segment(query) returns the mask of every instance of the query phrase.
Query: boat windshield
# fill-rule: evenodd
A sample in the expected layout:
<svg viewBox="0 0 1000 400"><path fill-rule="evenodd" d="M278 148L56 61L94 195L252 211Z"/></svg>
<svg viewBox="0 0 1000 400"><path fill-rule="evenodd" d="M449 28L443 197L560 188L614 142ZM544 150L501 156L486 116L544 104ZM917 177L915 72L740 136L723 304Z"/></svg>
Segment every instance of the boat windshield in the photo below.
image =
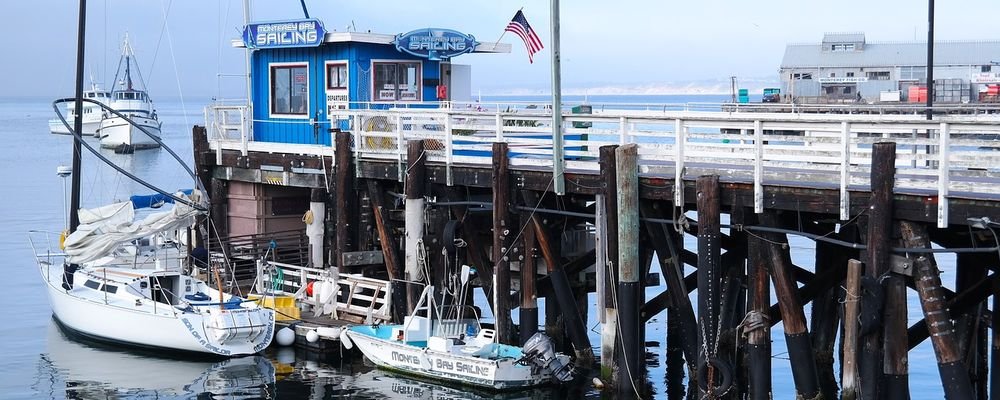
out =
<svg viewBox="0 0 1000 400"><path fill-rule="evenodd" d="M441 318L435 319L432 323L432 331L434 336L449 337L455 337L461 335L473 336L480 331L481 327L479 323L480 317L478 310L474 307L470 305L445 305L441 307Z"/></svg>
<svg viewBox="0 0 1000 400"><path fill-rule="evenodd" d="M116 99L121 100L144 100L146 96L144 92L136 91L123 91L121 92L115 92L116 96L115 95Z"/></svg>

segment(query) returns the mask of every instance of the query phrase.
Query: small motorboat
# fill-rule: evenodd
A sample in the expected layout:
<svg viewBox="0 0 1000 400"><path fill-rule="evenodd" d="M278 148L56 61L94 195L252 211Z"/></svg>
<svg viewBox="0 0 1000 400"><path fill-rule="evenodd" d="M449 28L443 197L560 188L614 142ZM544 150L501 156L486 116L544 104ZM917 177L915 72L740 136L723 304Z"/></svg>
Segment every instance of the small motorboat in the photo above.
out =
<svg viewBox="0 0 1000 400"><path fill-rule="evenodd" d="M459 385L467 385L493 390L515 390L555 383L569 382L575 377L569 356L556 353L549 338L540 332L531 337L523 347L497 343L494 330L480 328L477 317L464 319L462 312L451 312L445 307L434 307L433 286L426 286L414 312L405 318L403 324L385 325L358 325L344 330L340 340L348 348L356 345L365 357L381 368L414 376Z"/></svg>

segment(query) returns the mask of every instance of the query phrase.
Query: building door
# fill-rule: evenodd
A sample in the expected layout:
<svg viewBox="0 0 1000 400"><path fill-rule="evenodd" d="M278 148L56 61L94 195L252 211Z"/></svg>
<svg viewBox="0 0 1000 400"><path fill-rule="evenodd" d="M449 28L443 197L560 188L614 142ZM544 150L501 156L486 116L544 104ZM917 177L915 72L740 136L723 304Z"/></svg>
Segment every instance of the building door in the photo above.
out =
<svg viewBox="0 0 1000 400"><path fill-rule="evenodd" d="M444 89L438 89L437 101L446 101L451 100L452 96L451 95L452 83L451 85L452 65L448 62L442 61L440 64L440 69L439 88L443 85Z"/></svg>

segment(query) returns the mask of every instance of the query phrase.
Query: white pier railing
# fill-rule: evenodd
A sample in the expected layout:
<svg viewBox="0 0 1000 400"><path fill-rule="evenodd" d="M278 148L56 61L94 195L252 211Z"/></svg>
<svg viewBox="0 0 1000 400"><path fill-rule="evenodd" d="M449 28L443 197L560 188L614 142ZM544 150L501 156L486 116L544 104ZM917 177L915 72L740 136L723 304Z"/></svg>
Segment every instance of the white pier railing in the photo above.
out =
<svg viewBox="0 0 1000 400"><path fill-rule="evenodd" d="M639 145L640 173L674 180L676 186L701 174L715 173L730 181L740 181L754 184L756 212L763 211L763 185L773 185L840 189L841 196L840 218L849 219L851 190L866 190L870 184L871 144L887 140L897 143L897 192L925 195L937 200L938 226L948 225L948 198L1000 199L1000 114L942 115L929 122L922 115L828 114L637 110L595 110L595 114L565 114L564 119L564 165L568 171L598 171L598 148L605 145L635 143ZM511 167L553 167L550 115L546 110L519 109L515 112L463 108L448 109L346 109L331 117L345 120L354 139L356 159L389 160L404 165L407 140L426 139L428 161L445 164L448 184L452 183L451 167L458 165L491 165L491 142L509 142ZM331 147L255 142L246 135L209 135L212 148L302 154L333 155ZM675 202L683 203L683 191L675 192Z"/></svg>

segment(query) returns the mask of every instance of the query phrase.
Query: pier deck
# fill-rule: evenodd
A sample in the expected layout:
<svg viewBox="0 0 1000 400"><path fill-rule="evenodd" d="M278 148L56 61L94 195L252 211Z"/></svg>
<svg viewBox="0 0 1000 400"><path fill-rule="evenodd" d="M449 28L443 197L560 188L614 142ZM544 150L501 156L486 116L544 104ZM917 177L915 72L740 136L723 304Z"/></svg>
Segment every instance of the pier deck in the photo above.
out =
<svg viewBox="0 0 1000 400"><path fill-rule="evenodd" d="M1000 114L936 115L932 122L919 115L774 113L595 108L594 115L565 114L564 142L553 142L545 111L520 109L515 112L499 107L486 111L461 108L340 110L329 134L335 146L254 141L245 108L213 107L206 128L195 127L194 148L198 174L213 192L213 227L224 232L226 185L230 182L309 188L329 208L325 242L309 242L326 250L324 266L307 269L314 278L332 270L359 272L389 281L382 316L395 321L407 312L411 272L424 267L428 284L444 285L461 264L475 266L474 279L497 320L497 340L515 344L540 328L532 323L510 324L515 309L521 321L541 321L563 351L573 351L583 367L593 358L585 326L589 291L596 291L598 320L602 323L601 373L623 397L645 389L645 370L626 374L644 354L642 346L615 346L617 334L645 340L641 325L666 310L667 393L683 392L685 372L695 371L687 388L700 394L749 393L751 398L770 398L771 359L770 327L782 322L797 395L806 398L836 398L841 390L872 398L906 398L906 354L920 342L932 337L946 395L956 396L1000 386L1000 368L990 372L988 326L993 334L992 357L1000 357L1000 321L986 308L1000 275L994 227L1000 219ZM796 234L816 241L812 267L792 263L787 236ZM937 252L958 253L955 284L943 285L934 259ZM909 326L905 315L909 288L916 290L926 318ZM656 265L668 289L647 300L643 287ZM377 252L384 257L360 270L350 256ZM842 312L861 312L843 318L867 321L861 327L839 324ZM562 147L564 172L558 174L551 154ZM834 372L835 356L853 360L850 367ZM685 248L684 235L697 237L698 249ZM545 317L538 316L537 297L546 297ZM940 325L942 312L955 324L954 329ZM698 211L697 221L685 219L685 211ZM835 351L838 336L850 343ZM719 224L722 213L729 215L729 225ZM837 298L860 302L846 307ZM876 285L885 296L871 297ZM410 251L422 247L423 259Z"/></svg>

